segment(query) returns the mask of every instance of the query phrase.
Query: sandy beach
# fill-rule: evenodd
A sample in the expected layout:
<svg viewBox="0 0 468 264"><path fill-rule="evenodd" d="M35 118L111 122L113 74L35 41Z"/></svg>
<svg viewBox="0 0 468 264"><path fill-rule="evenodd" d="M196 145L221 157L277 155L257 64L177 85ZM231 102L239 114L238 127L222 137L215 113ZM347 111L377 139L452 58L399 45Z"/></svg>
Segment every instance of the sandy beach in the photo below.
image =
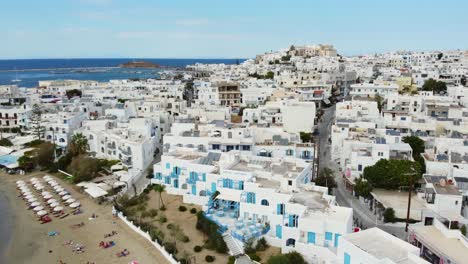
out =
<svg viewBox="0 0 468 264"><path fill-rule="evenodd" d="M134 260L140 263L169 263L166 259L147 241L134 232L118 219L113 217L111 211L111 206L99 205L70 185L58 178L56 180L71 193L72 197L80 201L84 212L78 215L70 215L63 219L52 216L52 222L44 224L40 223L34 213L28 209L26 203L19 196L15 183L18 179L26 180L32 177L43 177L46 173L36 173L24 176L8 175L0 173L0 191L7 196L12 213L12 221L14 227L11 240L5 251L6 263L58 263L62 262L68 264L93 262L97 264L106 263L119 263L126 264ZM84 253L76 253L72 251L73 246L67 244L70 240L74 246L78 243L85 246ZM98 247L100 241L114 241L116 245L106 249ZM117 257L116 254L126 248L131 254L125 257ZM103 237L110 232L117 231L117 235L107 238ZM56 237L47 235L51 231L60 232ZM82 227L74 228L71 227L82 222L86 225ZM93 213L99 216L95 220L88 220ZM40 194L35 193L36 198L40 198ZM69 207L67 212L72 212Z"/></svg>

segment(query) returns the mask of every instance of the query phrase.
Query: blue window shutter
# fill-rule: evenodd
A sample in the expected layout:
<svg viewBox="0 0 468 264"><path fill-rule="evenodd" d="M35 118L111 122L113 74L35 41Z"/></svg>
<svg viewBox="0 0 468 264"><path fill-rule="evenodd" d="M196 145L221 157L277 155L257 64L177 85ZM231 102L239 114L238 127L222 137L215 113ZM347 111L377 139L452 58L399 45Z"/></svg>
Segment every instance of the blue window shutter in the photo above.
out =
<svg viewBox="0 0 468 264"><path fill-rule="evenodd" d="M170 169L170 163L166 163L166 169Z"/></svg>
<svg viewBox="0 0 468 264"><path fill-rule="evenodd" d="M330 232L326 232L325 235L325 239L329 241L333 240L333 234Z"/></svg>
<svg viewBox="0 0 468 264"><path fill-rule="evenodd" d="M281 213L281 204L277 204L277 214L280 215Z"/></svg>
<svg viewBox="0 0 468 264"><path fill-rule="evenodd" d="M344 256L344 264L351 264L351 256L347 253L345 251Z"/></svg>
<svg viewBox="0 0 468 264"><path fill-rule="evenodd" d="M316 235L315 232L308 232L308 243L313 244L315 244L316 239Z"/></svg>
<svg viewBox="0 0 468 264"><path fill-rule="evenodd" d="M206 182L206 173L202 173L202 181L205 182Z"/></svg>
<svg viewBox="0 0 468 264"><path fill-rule="evenodd" d="M196 185L192 185L191 192L192 190L192 195L196 195Z"/></svg>
<svg viewBox="0 0 468 264"><path fill-rule="evenodd" d="M293 215L289 215L289 222L288 226L291 227L293 226Z"/></svg>
<svg viewBox="0 0 468 264"><path fill-rule="evenodd" d="M214 181L211 185L211 190L213 193L216 192L216 184Z"/></svg>
<svg viewBox="0 0 468 264"><path fill-rule="evenodd" d="M178 179L174 179L174 183L173 183L175 188L178 188Z"/></svg>
<svg viewBox="0 0 468 264"><path fill-rule="evenodd" d="M282 227L281 225L277 225L276 228L276 237L281 239L282 237Z"/></svg>
<svg viewBox="0 0 468 264"><path fill-rule="evenodd" d="M336 233L335 236L334 247L337 248L339 243L339 239L341 236L341 234Z"/></svg>

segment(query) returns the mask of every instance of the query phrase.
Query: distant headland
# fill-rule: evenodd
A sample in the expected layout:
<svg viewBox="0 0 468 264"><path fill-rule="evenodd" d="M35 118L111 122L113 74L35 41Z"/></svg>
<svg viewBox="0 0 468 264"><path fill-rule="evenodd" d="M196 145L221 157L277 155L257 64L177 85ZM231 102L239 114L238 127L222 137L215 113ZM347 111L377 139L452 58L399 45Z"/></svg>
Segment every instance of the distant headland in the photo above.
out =
<svg viewBox="0 0 468 264"><path fill-rule="evenodd" d="M134 62L130 62L124 63L119 65L119 67L124 68L158 68L162 67L158 64L150 62L140 61L132 61Z"/></svg>

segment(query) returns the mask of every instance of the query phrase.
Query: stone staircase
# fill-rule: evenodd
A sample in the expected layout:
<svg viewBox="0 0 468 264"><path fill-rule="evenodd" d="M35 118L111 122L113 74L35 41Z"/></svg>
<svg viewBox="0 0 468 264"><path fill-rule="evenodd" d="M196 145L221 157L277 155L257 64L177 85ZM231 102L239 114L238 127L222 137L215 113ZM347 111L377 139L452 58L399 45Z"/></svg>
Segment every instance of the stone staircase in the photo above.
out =
<svg viewBox="0 0 468 264"><path fill-rule="evenodd" d="M230 255L235 256L243 255L244 253L243 247L233 238L231 234L227 233L226 233L224 234L223 235L223 240L225 241L230 252Z"/></svg>

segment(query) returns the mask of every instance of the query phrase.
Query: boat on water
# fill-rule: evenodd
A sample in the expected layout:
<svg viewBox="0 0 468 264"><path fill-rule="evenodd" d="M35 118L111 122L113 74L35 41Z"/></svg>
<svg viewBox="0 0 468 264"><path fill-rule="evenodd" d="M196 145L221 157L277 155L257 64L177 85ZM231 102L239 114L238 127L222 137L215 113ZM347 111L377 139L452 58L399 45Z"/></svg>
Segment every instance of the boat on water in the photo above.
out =
<svg viewBox="0 0 468 264"><path fill-rule="evenodd" d="M14 83L21 82L21 79L18 79L18 75L15 67L16 74L15 77L16 78L10 81Z"/></svg>

